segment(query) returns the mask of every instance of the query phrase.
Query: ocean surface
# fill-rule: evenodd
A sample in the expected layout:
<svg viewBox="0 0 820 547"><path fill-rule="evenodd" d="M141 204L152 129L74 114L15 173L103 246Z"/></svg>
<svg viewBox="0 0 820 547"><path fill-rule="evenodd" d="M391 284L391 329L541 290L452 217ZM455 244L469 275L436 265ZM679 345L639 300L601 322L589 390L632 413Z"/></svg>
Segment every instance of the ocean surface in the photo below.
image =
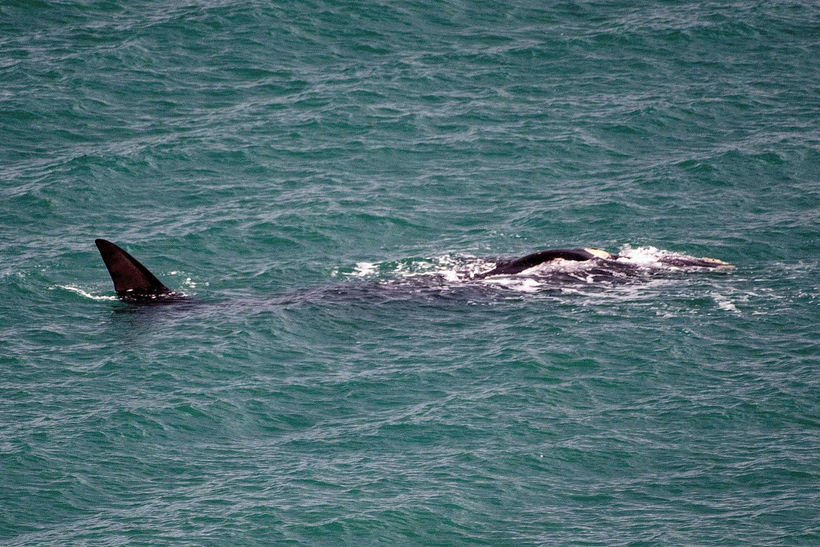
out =
<svg viewBox="0 0 820 547"><path fill-rule="evenodd" d="M0 544L158 544L819 545L820 533L820 5L810 0L774 2L472 2L59 1L0 1ZM191 297L176 305L136 306L118 301L93 239L108 238L134 255L171 288ZM600 247L636 264L636 276L599 276L584 263L558 263L514 276L475 279L502 259L554 247ZM675 268L662 260L683 255L718 257L734 268Z"/></svg>

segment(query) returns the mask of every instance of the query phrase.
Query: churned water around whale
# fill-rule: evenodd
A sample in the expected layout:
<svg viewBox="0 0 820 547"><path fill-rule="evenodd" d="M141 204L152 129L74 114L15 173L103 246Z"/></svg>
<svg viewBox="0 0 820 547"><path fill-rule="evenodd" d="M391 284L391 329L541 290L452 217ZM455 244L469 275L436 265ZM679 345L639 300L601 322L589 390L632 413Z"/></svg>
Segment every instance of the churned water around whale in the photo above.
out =
<svg viewBox="0 0 820 547"><path fill-rule="evenodd" d="M558 3L351 3L322 1L283 5L253 2L49 4L11 1L0 6L0 541L6 544L74 543L699 544L816 544L819 538L818 285L819 228L818 7L813 2L701 4ZM93 239L115 240L190 303L135 307L118 301ZM631 257L640 275L599 277L584 264L552 264L523 276L471 279L501 258L565 247L595 247ZM717 257L735 266L723 271L660 267L658 258L675 254Z"/></svg>

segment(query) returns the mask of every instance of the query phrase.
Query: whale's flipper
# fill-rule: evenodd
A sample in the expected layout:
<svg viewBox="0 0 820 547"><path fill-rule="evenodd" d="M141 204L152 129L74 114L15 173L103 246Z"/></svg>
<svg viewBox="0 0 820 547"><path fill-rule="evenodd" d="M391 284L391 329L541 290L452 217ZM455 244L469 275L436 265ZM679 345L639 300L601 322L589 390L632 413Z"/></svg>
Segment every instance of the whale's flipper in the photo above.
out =
<svg viewBox="0 0 820 547"><path fill-rule="evenodd" d="M546 262L557 259L576 261L584 261L599 258L611 258L608 252L597 249L551 249L530 254L520 258L508 261L500 262L493 270L477 275L476 278L482 278L495 275L513 275Z"/></svg>
<svg viewBox="0 0 820 547"><path fill-rule="evenodd" d="M144 266L131 255L116 245L104 239L96 239L95 241L104 262L114 283L115 290L119 298L128 302L149 302L161 297L173 296L178 294L168 288L161 282Z"/></svg>

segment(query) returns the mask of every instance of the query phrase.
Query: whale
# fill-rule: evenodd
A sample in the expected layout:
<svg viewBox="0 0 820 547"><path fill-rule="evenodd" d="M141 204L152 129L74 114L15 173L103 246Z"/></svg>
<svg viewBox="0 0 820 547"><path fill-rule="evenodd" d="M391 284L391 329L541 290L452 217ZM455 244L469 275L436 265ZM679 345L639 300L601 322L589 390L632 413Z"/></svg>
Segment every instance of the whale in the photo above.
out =
<svg viewBox="0 0 820 547"><path fill-rule="evenodd" d="M518 258L499 260L492 270L474 275L473 279L482 279L490 277L516 275L548 262L561 261L593 261L605 266L614 267L618 269L636 267L628 257L612 254L602 249L590 248L571 248L569 249L551 249L537 252ZM721 260L709 257L696 257L671 253L672 254L657 256L657 262L667 267L678 268L732 268L731 264Z"/></svg>
<svg viewBox="0 0 820 547"><path fill-rule="evenodd" d="M134 304L159 304L170 303L189 299L184 294L170 289L133 256L115 244L105 239L96 239L95 243L112 280L117 297L124 302ZM540 251L516 258L496 260L493 268L488 271L470 275L470 279L477 280L504 276L527 275L529 270L546 263L565 261L584 262L592 262L597 265L610 268L602 270L604 275L610 274L614 271L630 271L635 268L628 258L613 254L601 249L591 248L567 248L565 249L551 249ZM674 253L657 258L661 264L675 268L710 268L733 267L728 263L715 258L703 257L693 257Z"/></svg>

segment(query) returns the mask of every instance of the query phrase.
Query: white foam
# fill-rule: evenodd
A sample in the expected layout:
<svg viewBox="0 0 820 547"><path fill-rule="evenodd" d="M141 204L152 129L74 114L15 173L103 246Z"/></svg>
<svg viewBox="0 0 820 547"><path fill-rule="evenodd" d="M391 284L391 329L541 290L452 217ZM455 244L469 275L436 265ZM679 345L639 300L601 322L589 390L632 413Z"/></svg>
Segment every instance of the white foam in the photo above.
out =
<svg viewBox="0 0 820 547"><path fill-rule="evenodd" d="M198 282L193 280L191 277L186 275L185 279L182 281L182 285L189 288L193 289L197 287ZM185 275L184 272L173 270L168 273L169 276ZM209 282L205 282L205 286L209 286Z"/></svg>
<svg viewBox="0 0 820 547"><path fill-rule="evenodd" d="M712 296L718 307L720 309L736 313L740 312L739 311L731 300L727 297L723 295L716 293L712 293Z"/></svg>
<svg viewBox="0 0 820 547"><path fill-rule="evenodd" d="M80 288L68 285L58 285L58 287L75 293L92 300L101 301L116 301L117 297L113 295L95 295L91 294L84 290Z"/></svg>
<svg viewBox="0 0 820 547"><path fill-rule="evenodd" d="M515 275L529 276L534 275L553 272L570 272L583 271L589 266L589 262L583 261L569 260L557 258L537 265L522 271Z"/></svg>
<svg viewBox="0 0 820 547"><path fill-rule="evenodd" d="M657 267L661 265L660 258L674 254L667 251L661 250L653 246L648 246L633 248L627 244L619 248L618 261L627 262L632 264L650 267Z"/></svg>
<svg viewBox="0 0 820 547"><path fill-rule="evenodd" d="M504 276L484 279L483 282L487 284L500 286L510 290L521 292L530 293L538 292L542 285L539 281L533 278L517 278L513 276Z"/></svg>
<svg viewBox="0 0 820 547"><path fill-rule="evenodd" d="M376 263L366 262L358 262L355 266L355 270L352 272L346 275L354 277L365 277L377 273L378 269Z"/></svg>

